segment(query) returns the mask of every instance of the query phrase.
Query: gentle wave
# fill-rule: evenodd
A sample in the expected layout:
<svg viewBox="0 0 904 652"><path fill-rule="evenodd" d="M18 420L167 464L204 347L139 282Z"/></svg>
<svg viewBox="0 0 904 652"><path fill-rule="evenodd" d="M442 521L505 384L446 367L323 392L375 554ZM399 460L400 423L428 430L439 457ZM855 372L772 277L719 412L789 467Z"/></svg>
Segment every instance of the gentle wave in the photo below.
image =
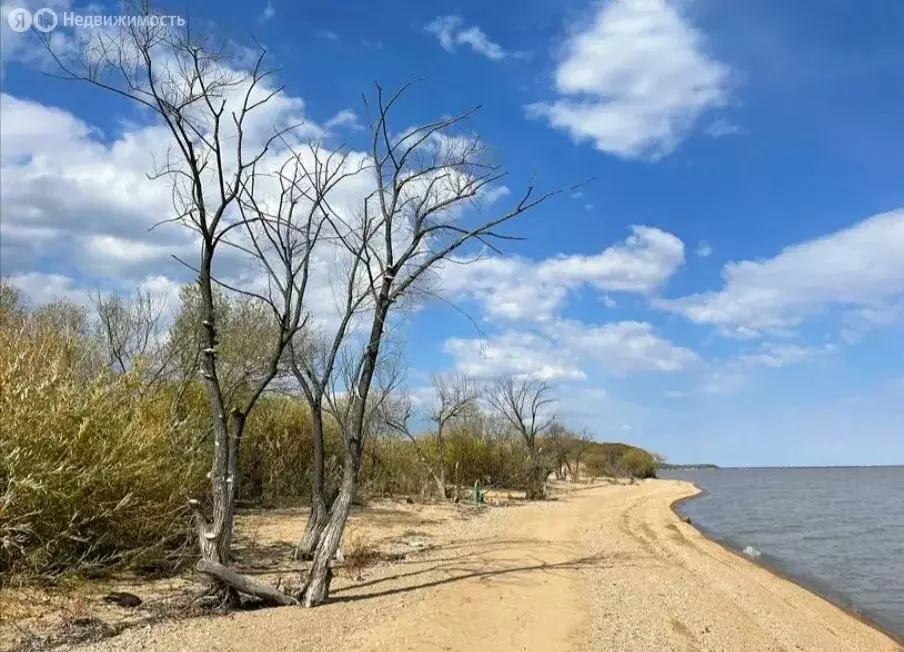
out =
<svg viewBox="0 0 904 652"><path fill-rule="evenodd" d="M756 548L752 546L748 545L743 549L743 553L749 557L753 559L757 559L762 556L762 552Z"/></svg>

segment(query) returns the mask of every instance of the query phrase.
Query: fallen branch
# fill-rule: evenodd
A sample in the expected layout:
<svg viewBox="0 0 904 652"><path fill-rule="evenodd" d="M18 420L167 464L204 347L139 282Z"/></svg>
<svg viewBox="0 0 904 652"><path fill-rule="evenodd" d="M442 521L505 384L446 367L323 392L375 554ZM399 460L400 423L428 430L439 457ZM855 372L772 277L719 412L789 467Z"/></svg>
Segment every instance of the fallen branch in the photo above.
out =
<svg viewBox="0 0 904 652"><path fill-rule="evenodd" d="M211 576L245 594L259 598L270 604L274 604L286 606L298 605L299 603L296 599L282 592L273 586L259 582L237 573L219 563L202 559L197 562L196 570Z"/></svg>

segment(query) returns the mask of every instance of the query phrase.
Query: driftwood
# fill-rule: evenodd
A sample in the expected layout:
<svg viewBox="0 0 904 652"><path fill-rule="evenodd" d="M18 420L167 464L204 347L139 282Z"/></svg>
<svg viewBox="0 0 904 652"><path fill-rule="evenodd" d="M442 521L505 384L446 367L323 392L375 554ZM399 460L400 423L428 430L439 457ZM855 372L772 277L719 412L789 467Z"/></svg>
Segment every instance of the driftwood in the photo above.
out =
<svg viewBox="0 0 904 652"><path fill-rule="evenodd" d="M239 592L259 598L267 603L287 606L298 605L298 601L291 596L284 593L275 587L252 579L237 573L219 563L202 559L197 562L196 570L211 576L234 588Z"/></svg>

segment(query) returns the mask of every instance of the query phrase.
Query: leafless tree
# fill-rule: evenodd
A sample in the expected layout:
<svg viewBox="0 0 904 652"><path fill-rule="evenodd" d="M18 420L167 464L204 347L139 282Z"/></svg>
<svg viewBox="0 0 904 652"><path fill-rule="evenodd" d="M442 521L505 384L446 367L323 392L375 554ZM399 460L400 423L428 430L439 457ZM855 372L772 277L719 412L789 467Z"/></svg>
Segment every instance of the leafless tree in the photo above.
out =
<svg viewBox="0 0 904 652"><path fill-rule="evenodd" d="M429 471L435 482L438 496L444 499L448 498L447 483L447 460L445 442L445 430L447 425L461 416L475 404L478 394L478 386L472 379L462 374L432 374L431 381L434 393L434 400L427 410L426 417L434 426L434 433L437 449L437 458L434 463L423 449L417 436L410 428L412 409L410 397L406 397L397 404L396 410L385 417L387 425L408 438L412 443L419 458Z"/></svg>
<svg viewBox="0 0 904 652"><path fill-rule="evenodd" d="M547 382L534 379L506 376L497 380L487 397L489 404L523 439L527 448L531 462L531 476L528 483L527 497L530 501L545 498L546 467L540 457L541 451L538 445L538 436L542 435L555 421L553 409L554 401L551 388Z"/></svg>
<svg viewBox="0 0 904 652"><path fill-rule="evenodd" d="M564 480L572 474L570 459L573 447L573 441L572 434L560 423L557 421L550 424L546 431L543 441L553 465L554 472L557 480Z"/></svg>
<svg viewBox="0 0 904 652"><path fill-rule="evenodd" d="M288 364L310 409L314 447L311 498L311 511L304 531L295 550L296 558L309 559L328 520L330 503L325 479L324 430L325 402L336 397L336 378L347 378L351 369L345 345L360 313L369 306L369 293L363 290L366 242L362 239L344 270L346 275L345 282L340 283L341 303L339 307L337 324L331 336L314 327L301 331L289 344L287 355ZM317 172L320 168L319 152L314 151L314 164L303 173L316 182L311 184L315 189L313 198L330 217L330 225L341 223L342 219L328 201L327 192L344 179L358 174L367 168L363 160L353 166L344 157L339 175L325 184L316 183ZM343 365L347 373L338 373Z"/></svg>
<svg viewBox="0 0 904 652"><path fill-rule="evenodd" d="M441 119L399 132L391 127L389 117L408 85L387 99L378 85L374 103L365 102L370 118L369 168L375 187L352 216L331 215L333 233L351 262L348 286L358 293L350 305L365 309L366 324L362 339L355 339L354 372L348 391L350 399L347 425L342 429L345 449L342 480L327 521L314 550L313 561L299 599L307 606L320 605L327 597L330 579L329 564L338 548L358 482L368 413L372 405L369 395L393 307L417 290L424 276L471 241L491 246L494 239L505 238L496 229L545 200L554 192L537 196L532 185L511 206L493 218L468 227L463 220L463 212L504 176L503 170L489 162L480 138L452 133L473 111Z"/></svg>
<svg viewBox="0 0 904 652"><path fill-rule="evenodd" d="M230 562L237 477L236 467L246 419L277 372L284 351L304 322L302 304L306 282L303 261L309 257L313 238L320 234L319 211L303 200L291 183L276 192L276 206L259 201L258 186L282 172L272 172L269 158L297 125L275 128L257 142L247 135L253 119L282 89L269 86L270 73L264 68L265 51L261 46L249 66L244 52L230 53L229 48L191 30L190 24L180 29L158 21L145 21L91 34L79 56L54 51L51 39L45 41L63 79L83 81L135 102L156 114L166 129L173 147L154 175L171 183L174 215L161 223L179 224L196 234L200 253L196 262L181 261L195 272L199 293L198 328L200 345L200 372L209 402L213 444L209 512L202 514L201 501L191 500L204 570L221 569ZM218 286L260 302L271 311L273 328L265 371L236 404L228 405L217 364L219 337L213 290ZM267 273L265 290L232 286L214 274L215 253L228 246L252 257ZM218 599L235 604L237 591L220 575L211 588ZM308 221L292 212L301 204L306 205ZM133 11L149 15L150 7L144 2Z"/></svg>
<svg viewBox="0 0 904 652"><path fill-rule="evenodd" d="M149 292L137 289L132 296L124 297L116 293L105 294L98 292L92 297L92 304L96 321L94 327L102 349L108 357L108 366L117 373L126 373L139 358L159 357L162 347L163 326L162 321L163 311L165 307L162 301L153 297ZM158 358L157 363L163 364Z"/></svg>

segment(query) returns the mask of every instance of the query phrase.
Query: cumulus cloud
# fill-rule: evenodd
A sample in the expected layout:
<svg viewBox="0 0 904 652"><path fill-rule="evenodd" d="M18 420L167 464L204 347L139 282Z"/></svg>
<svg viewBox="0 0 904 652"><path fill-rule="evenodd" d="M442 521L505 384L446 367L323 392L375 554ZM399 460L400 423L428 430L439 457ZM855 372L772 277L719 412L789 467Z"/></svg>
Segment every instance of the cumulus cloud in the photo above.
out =
<svg viewBox="0 0 904 652"><path fill-rule="evenodd" d="M110 278L120 278L130 270L140 276L165 262L171 252L179 252L191 242L187 232L173 228L148 232L149 228L173 211L166 188L147 179L154 162L165 156L165 135L160 127L138 127L105 142L103 134L63 110L3 94L0 98L0 110L5 118L0 125L0 184L3 218L0 225L3 271L8 274L30 271L43 261L108 270Z"/></svg>
<svg viewBox="0 0 904 652"><path fill-rule="evenodd" d="M650 293L659 287L684 264L684 244L676 236L656 228L644 226L631 226L631 236L595 255L564 255L537 261L511 257L489 257L462 265L447 265L442 274L445 292L452 298L470 298L478 301L489 318L499 320L547 322L552 319L567 297L568 291L586 285L603 292L621 292Z"/></svg>
<svg viewBox="0 0 904 652"><path fill-rule="evenodd" d="M458 371L480 378L491 378L502 375L527 376L549 381L570 380L582 380L586 377L574 360L570 360L554 347L548 339L531 333L508 331L488 340L453 338L446 340L443 350L455 358Z"/></svg>
<svg viewBox="0 0 904 652"><path fill-rule="evenodd" d="M588 325L573 321L563 321L552 329L552 336L568 350L583 358L592 358L608 371L620 374L643 372L671 372L680 371L701 362L700 357L691 349L679 346L658 335L651 323L634 321L623 321L598 325Z"/></svg>
<svg viewBox="0 0 904 652"><path fill-rule="evenodd" d="M530 115L543 117L555 128L565 131L577 142L589 141L600 151L624 158L647 158L655 160L671 153L694 127L705 112L725 106L729 99L729 67L707 56L704 36L676 7L665 0L611 0L597 4L592 19L575 27L564 45L564 55L555 72L555 89L559 96L554 102L534 104L527 108Z"/></svg>
<svg viewBox="0 0 904 652"><path fill-rule="evenodd" d="M675 299L654 299L654 305L664 310L680 314L697 323L715 325L728 335L753 336L766 332L787 330L799 325L808 318L837 308L856 317L873 316L880 321L895 313L894 307L904 299L904 208L871 217L841 231L786 248L773 258L759 261L750 260L728 263L723 270L724 287L718 291L691 295Z"/></svg>
<svg viewBox="0 0 904 652"><path fill-rule="evenodd" d="M522 53L510 52L491 40L485 32L476 26L466 26L460 17L447 15L438 17L425 27L426 32L435 36L443 49L454 54L460 46L466 46L476 53L494 61L499 61L507 58L523 56Z"/></svg>
<svg viewBox="0 0 904 652"><path fill-rule="evenodd" d="M338 112L324 124L326 129L347 128L355 130L359 130L363 129L359 121L358 116L355 112L349 109L345 109Z"/></svg>
<svg viewBox="0 0 904 652"><path fill-rule="evenodd" d="M462 372L482 377L490 377L509 374L533 376L546 380L584 380L587 365L613 375L623 375L648 372L659 373L678 372L695 366L702 361L693 350L678 346L658 334L650 322L624 321L595 325L572 320L560 320L546 326L537 332L530 332L509 330L485 340L452 338L445 342L445 351L456 359L456 366Z"/></svg>

